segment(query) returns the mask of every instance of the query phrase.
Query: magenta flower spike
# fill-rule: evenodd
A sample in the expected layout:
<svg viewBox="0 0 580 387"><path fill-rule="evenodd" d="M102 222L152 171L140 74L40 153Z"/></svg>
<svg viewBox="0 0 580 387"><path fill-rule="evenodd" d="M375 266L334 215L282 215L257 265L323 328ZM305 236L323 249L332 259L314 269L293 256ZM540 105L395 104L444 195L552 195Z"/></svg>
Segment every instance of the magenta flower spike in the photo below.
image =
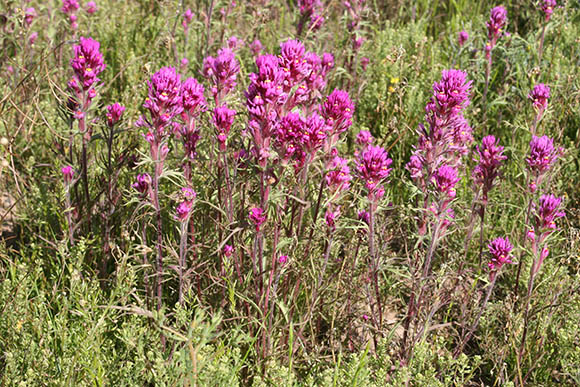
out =
<svg viewBox="0 0 580 387"><path fill-rule="evenodd" d="M287 92L304 78L307 74L309 70L308 64L305 58L305 49L303 44L297 40L288 40L280 45L281 51L279 58L279 64L284 73L285 81L284 79L285 92Z"/></svg>
<svg viewBox="0 0 580 387"><path fill-rule="evenodd" d="M287 162L293 157L301 155L302 151L302 141L304 134L305 121L298 113L292 112L281 118L276 130L275 148L283 162Z"/></svg>
<svg viewBox="0 0 580 387"><path fill-rule="evenodd" d="M538 83L540 84L535 85L528 95L528 99L532 101L534 108L537 112L538 119L540 119L548 104L548 100L550 97L550 88L542 83Z"/></svg>
<svg viewBox="0 0 580 387"><path fill-rule="evenodd" d="M490 18L486 25L488 29L488 37L490 41L490 49L493 49L497 41L502 34L503 30L507 23L507 13L506 9L502 6L497 6L491 10Z"/></svg>
<svg viewBox="0 0 580 387"><path fill-rule="evenodd" d="M458 37L458 43L460 47L464 45L467 41L469 38L469 34L464 30L463 30L459 32Z"/></svg>
<svg viewBox="0 0 580 387"><path fill-rule="evenodd" d="M499 237L495 239L488 244L488 248L491 255L491 259L488 265L491 271L497 272L505 263L510 264L512 263L510 254L513 248L508 238Z"/></svg>
<svg viewBox="0 0 580 387"><path fill-rule="evenodd" d="M327 172L325 176L326 183L332 193L339 191L347 191L350 187L350 181L352 180L352 176L350 172L350 168L348 166L348 161L336 155L330 162L327 168Z"/></svg>
<svg viewBox="0 0 580 387"><path fill-rule="evenodd" d="M190 8L189 8L184 12L183 16L183 20L182 25L186 32L188 31L189 25L191 22L193 18L193 14Z"/></svg>
<svg viewBox="0 0 580 387"><path fill-rule="evenodd" d="M207 106L207 102L204 96L204 88L195 78L188 78L181 84L181 94L183 111L182 116L186 116L183 121L187 121L187 116L192 117L198 117L200 113L206 110Z"/></svg>
<svg viewBox="0 0 580 387"><path fill-rule="evenodd" d="M38 15L34 7L30 7L25 10L25 12L24 21L27 26L30 26L31 25L33 21Z"/></svg>
<svg viewBox="0 0 580 387"><path fill-rule="evenodd" d="M328 136L329 128L326 124L325 120L319 115L316 113L312 113L306 120L303 132L303 139L304 151L308 153L313 157L318 150L322 148Z"/></svg>
<svg viewBox="0 0 580 387"><path fill-rule="evenodd" d="M98 9L96 4L94 1L90 1L86 3L85 9L88 14L95 14Z"/></svg>
<svg viewBox="0 0 580 387"><path fill-rule="evenodd" d="M157 142L161 142L161 139L168 135L166 128L176 116L182 112L181 83L179 74L174 67L164 67L154 74L148 82L149 90L148 95L143 106L150 111L151 123L154 129L154 133Z"/></svg>
<svg viewBox="0 0 580 387"><path fill-rule="evenodd" d="M225 150L226 141L235 117L236 111L230 109L225 105L221 105L223 106L216 107L213 112L212 119L216 129L218 142L220 143L220 150Z"/></svg>
<svg viewBox="0 0 580 387"><path fill-rule="evenodd" d="M456 168L446 165L442 165L437 171L435 175L435 182L437 190L441 193L446 194L449 198L453 198L456 196L455 187L456 184L460 179Z"/></svg>
<svg viewBox="0 0 580 387"><path fill-rule="evenodd" d="M250 221L254 224L256 231L260 231L260 227L265 223L266 219L266 215L263 209L258 207L255 207L251 209L249 213L249 217Z"/></svg>
<svg viewBox="0 0 580 387"><path fill-rule="evenodd" d="M555 8L556 8L557 4L556 0L542 0L540 3L540 7L543 13L544 13L545 20L547 23L550 19L552 15Z"/></svg>
<svg viewBox="0 0 580 387"><path fill-rule="evenodd" d="M110 127L114 126L115 124L119 122L126 108L118 103L114 103L114 104L107 106L107 111L106 115L107 119L107 125Z"/></svg>
<svg viewBox="0 0 580 387"><path fill-rule="evenodd" d="M552 194L542 195L539 201L539 207L537 211L537 222L540 229L549 233L557 229L556 222L557 219L566 216L564 212L560 210L560 206L562 202L562 198L557 197Z"/></svg>
<svg viewBox="0 0 580 387"><path fill-rule="evenodd" d="M188 220L192 210L192 203L187 201L182 201L184 202L179 203L177 207L176 208L176 219L182 222L184 222Z"/></svg>
<svg viewBox="0 0 580 387"><path fill-rule="evenodd" d="M321 109L321 114L326 121L327 126L331 128L331 132L333 135L342 133L350 128L354 111L354 104L351 100L348 92L337 89L336 88L328 97Z"/></svg>
<svg viewBox="0 0 580 387"><path fill-rule="evenodd" d="M74 171L72 167L70 166L66 166L61 169L61 172L63 176L64 184L67 186L71 184L73 180L74 176Z"/></svg>
<svg viewBox="0 0 580 387"><path fill-rule="evenodd" d="M433 96L427 106L427 113L432 112L442 119L458 113L470 103L470 96L472 81L467 81L467 74L460 70L451 69L442 71L442 76L441 81L433 83Z"/></svg>
<svg viewBox="0 0 580 387"><path fill-rule="evenodd" d="M554 148L553 140L546 136L539 137L533 136L530 142L530 152L526 159L527 164L533 178L530 184L530 188L532 192L535 192L537 185L541 183L542 176L547 172L557 159L559 152L558 150Z"/></svg>
<svg viewBox="0 0 580 387"><path fill-rule="evenodd" d="M476 150L479 160L473 159L478 163L474 169L473 175L476 186L481 187L483 194L483 200L486 204L488 196L488 192L494 187L494 181L499 175L499 171L503 160L508 159L503 154L504 147L499 145L499 139L496 139L492 134L483 138L481 146L477 146Z"/></svg>
<svg viewBox="0 0 580 387"><path fill-rule="evenodd" d="M233 51L228 48L223 48L218 51L217 57L212 57L210 56L204 59L203 68L203 75L209 80L212 85L211 91L215 98L222 100L224 96L234 89L236 85L237 75L241 69Z"/></svg>
<svg viewBox="0 0 580 387"><path fill-rule="evenodd" d="M285 100L285 96L283 84L285 77L283 72L278 63L278 58L273 55L263 55L256 58L256 64L259 72L249 74L250 84L247 91L245 92L246 104L249 114L249 128L254 144L253 152L262 167L266 165L270 150L271 137L275 134L275 124L278 119L279 108Z"/></svg>
<svg viewBox="0 0 580 387"><path fill-rule="evenodd" d="M289 257L286 255L280 255L278 259L278 263L283 266L289 261Z"/></svg>
<svg viewBox="0 0 580 387"><path fill-rule="evenodd" d="M223 252L224 256L228 257L228 258L232 256L234 251L234 250L233 246L226 244L223 249Z"/></svg>
<svg viewBox="0 0 580 387"><path fill-rule="evenodd" d="M384 195L384 191L380 185L390 174L392 161L388 156L387 152L383 147L368 145L366 149L360 152L358 159L356 160L356 164L359 177L365 182L365 186L369 191L369 198L372 200L378 200Z"/></svg>
<svg viewBox="0 0 580 387"><path fill-rule="evenodd" d="M76 91L84 90L85 92L92 88L100 80L98 76L106 67L103 61L103 57L100 51L100 43L90 38L80 37L80 44L73 47L74 53L74 57L70 62L75 74L75 79L68 84Z"/></svg>

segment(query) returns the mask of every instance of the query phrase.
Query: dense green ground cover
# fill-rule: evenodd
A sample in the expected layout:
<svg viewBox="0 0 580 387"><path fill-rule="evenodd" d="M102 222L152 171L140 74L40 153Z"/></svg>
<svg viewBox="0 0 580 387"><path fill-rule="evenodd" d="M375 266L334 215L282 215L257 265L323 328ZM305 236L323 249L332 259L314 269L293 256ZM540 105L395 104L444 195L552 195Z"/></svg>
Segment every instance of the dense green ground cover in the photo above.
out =
<svg viewBox="0 0 580 387"><path fill-rule="evenodd" d="M340 1L326 0L320 7L324 20L320 29L298 28L302 16L296 1L98 1L96 13L86 13L86 3L78 10L78 30L74 33L60 1L0 1L0 385L378 385L579 385L580 377L580 7L577 1L561 2L548 22L536 2L506 0L508 34L501 37L492 51L492 65L486 78L487 21L494 4L487 1L379 1L353 2L352 12ZM348 91L355 106L352 125L341 137L336 149L349 163L353 178L350 191L337 199L342 213L331 232L319 207L330 206L333 198L323 187L326 159L319 153L303 176L272 160L266 169L250 158L239 162L233 152L250 149L245 91L257 66L249 44L259 38L266 53L280 54L280 44L296 37L310 51L335 55L321 102L335 87ZM465 116L473 130L474 142L463 159L453 207L456 215L435 249L430 276L419 277L435 231L417 232L424 196L405 168L418 140L417 128L425 121L425 106L443 69L461 68L473 83ZM198 118L200 137L190 179L185 176L181 140L171 137L160 188L161 248L164 258L162 303L155 297L158 212L131 187L137 174L154 170L149 147L136 123L148 93L147 80L164 65L179 68L183 78L194 77L205 86L209 109ZM82 35L99 41L106 66L86 121L94 130L87 144L87 201L84 195L80 134L69 105L72 49ZM237 112L225 152L218 151L211 112L215 105L209 80L201 74L205 56L215 56L233 35L244 42L235 52L240 68L235 88L225 100ZM392 168L370 232L356 213L370 206L364 183L356 176L356 135L367 129L390 155ZM550 253L538 271L532 293L527 293L534 254L524 234L533 222L534 203L545 192L561 197L565 214L546 241ZM507 157L487 204L482 245L473 176L476 146L489 133L498 138ZM526 161L533 132L551 137L562 150L540 190L530 195ZM487 241L506 235L514 246L512 264L502 267L488 302L483 301L490 283ZM181 188L189 182L197 193L185 249L175 211ZM540 81L551 88L548 107L539 123L527 93ZM264 228L257 233L247 217L250 208L259 206L265 185L271 189ZM105 106L117 101L127 108L113 133L107 130ZM185 301L178 302L179 257L185 256ZM404 325L419 285L423 302L408 326ZM71 164L78 179L68 188L63 184L62 167ZM266 254L261 271L251 267L257 250ZM186 36L182 22L185 9L194 13ZM473 337L455 353L469 326L474 326ZM28 24L24 13L32 6L38 15ZM232 259L221 251L227 243L236 247ZM470 38L460 47L457 36L464 29ZM381 324L373 322L380 307ZM353 40L363 38L360 50Z"/></svg>

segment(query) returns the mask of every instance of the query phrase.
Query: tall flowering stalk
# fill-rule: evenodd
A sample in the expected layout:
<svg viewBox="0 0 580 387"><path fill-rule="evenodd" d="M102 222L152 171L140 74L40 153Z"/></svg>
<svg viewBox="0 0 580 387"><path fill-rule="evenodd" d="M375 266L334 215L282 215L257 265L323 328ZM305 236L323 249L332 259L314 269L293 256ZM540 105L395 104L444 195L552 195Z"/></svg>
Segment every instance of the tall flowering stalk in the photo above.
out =
<svg viewBox="0 0 580 387"><path fill-rule="evenodd" d="M74 58L69 62L74 72L73 78L69 81L68 86L74 96L70 102L74 111L73 116L78 122L78 129L82 137L81 171L85 198L85 212L87 219L87 224L89 231L91 228L91 202L88 183L87 165L88 161L87 149L92 136L92 128L88 123L87 116L93 100L97 93L95 88L98 84L100 80L98 76L105 68L99 42L89 38L80 37L80 44L73 46ZM72 147L72 133L71 135L71 145Z"/></svg>
<svg viewBox="0 0 580 387"><path fill-rule="evenodd" d="M368 229L369 252L369 261L371 268L371 276L375 289L374 302L370 296L371 302L370 306L373 313L373 317L375 325L379 330L382 325L382 306L378 281L379 259L376 253L374 229L375 217L379 202L385 194L383 184L390 174L392 161L388 156L387 151L379 146L368 145L364 150L360 152L356 164L359 178L365 183L369 205L368 211L369 217ZM378 316L374 314L376 308Z"/></svg>
<svg viewBox="0 0 580 387"><path fill-rule="evenodd" d="M417 276L420 268L412 264L411 270L413 282L407 315L404 323L403 352L407 351L406 345L410 326L414 318L418 314L425 287L424 283L429 275L433 256L440 239L444 236L447 229L454 217L454 213L451 204L456 195L455 186L459 180L457 168L462 164L462 157L468 153L468 148L473 139L470 126L463 115L464 108L468 105L472 82L467 80L467 75L463 71L451 69L442 71L442 80L434 83L432 96L427 105L425 118L427 125L419 125L419 142L406 166L415 184L421 191L426 193L423 198L423 210L418 223L420 236L427 234L427 225L431 223L431 237L423 265L422 275ZM411 350L407 355L411 357Z"/></svg>
<svg viewBox="0 0 580 387"><path fill-rule="evenodd" d="M525 221L526 228L524 231L523 240L524 244L531 229L529 223L533 207L534 195L543 184L545 180L559 156L560 150L554 147L553 139L546 136L539 137L533 136L529 144L530 148L528 156L526 157L527 171L527 187L526 196L529 197L527 211ZM520 276L523 263L523 252L519 259L515 285L514 286L514 295L516 295L518 289Z"/></svg>
<svg viewBox="0 0 580 387"><path fill-rule="evenodd" d="M550 96L550 88L542 83L538 83L540 84L535 85L528 95L528 99L532 102L534 109L536 113L532 126L532 135L536 136L537 126L543 115L547 107Z"/></svg>
<svg viewBox="0 0 580 387"><path fill-rule="evenodd" d="M164 165L169 149L167 144L175 118L183 111L182 102L180 77L175 68L169 67L163 67L153 75L148 83L148 95L143 106L149 111L149 118L142 116L138 122L139 126L145 127L148 131L144 136L150 147L150 154L154 164L154 173L151 179L151 201L156 213L157 253L157 258L156 262L157 270L156 286L157 306L159 311L162 306L163 247L162 215L159 197L160 191L159 182L164 170Z"/></svg>
<svg viewBox="0 0 580 387"><path fill-rule="evenodd" d="M486 109L486 103L492 64L492 51L499 39L504 33L504 29L507 23L507 10L502 6L497 6L491 10L490 18L486 24L488 31L488 41L485 47L485 56L487 60L483 99L484 109Z"/></svg>
<svg viewBox="0 0 580 387"><path fill-rule="evenodd" d="M530 273L526 298L526 303L524 311L524 326L518 356L518 362L520 365L525 351L525 343L528 331L530 304L534 287L535 279L542 264L549 254L547 243L548 236L558 229L556 223L557 219L566 216L561 209L562 199L551 194L541 196L535 210L534 223L534 228L526 234L531 243L532 249L532 264L530 269Z"/></svg>
<svg viewBox="0 0 580 387"><path fill-rule="evenodd" d="M441 81L433 84L433 95L427 105L425 118L427 126L420 124L418 132L419 136L418 144L406 166L416 186L423 192L428 192L434 180L434 176L441 166L445 165L456 166L460 165L462 156L466 154L473 139L471 134L472 130L463 115L463 111L470 102L469 98L472 82L467 80L467 75L462 70L443 70ZM419 221L419 235L424 235L426 231L426 212ZM424 210L428 210L432 203L431 195L425 195L424 202Z"/></svg>
<svg viewBox="0 0 580 387"><path fill-rule="evenodd" d="M498 237L489 243L488 247L491 259L488 264L489 272L489 282L487 286L487 292L478 314L473 323L467 332L463 331L460 343L454 352L454 358L457 358L461 354L464 347L469 341L477 328L479 322L482 315L485 310L495 284L497 276L503 265L512 263L512 259L511 252L513 247L508 238Z"/></svg>
<svg viewBox="0 0 580 387"><path fill-rule="evenodd" d="M499 175L503 160L508 158L503 155L504 147L499 145L499 139L496 139L492 134L483 138L481 145L476 147L476 153L478 158L474 160L477 164L473 172L474 185L477 193L476 196L478 198L481 193L481 199L478 212L481 221L480 226L480 253L479 255L480 265L482 256L485 224L485 213L488 202L488 195L491 190L496 184L496 180ZM473 212L476 210L474 206ZM474 201L474 205L477 200Z"/></svg>
<svg viewBox="0 0 580 387"><path fill-rule="evenodd" d="M235 57L235 53L230 48L223 48L218 51L218 55L215 57L209 56L204 59L202 74L210 81L211 86L211 90L210 90L214 97L215 106L220 106L227 94L229 94L235 87L237 83L237 76L240 70L240 65Z"/></svg>

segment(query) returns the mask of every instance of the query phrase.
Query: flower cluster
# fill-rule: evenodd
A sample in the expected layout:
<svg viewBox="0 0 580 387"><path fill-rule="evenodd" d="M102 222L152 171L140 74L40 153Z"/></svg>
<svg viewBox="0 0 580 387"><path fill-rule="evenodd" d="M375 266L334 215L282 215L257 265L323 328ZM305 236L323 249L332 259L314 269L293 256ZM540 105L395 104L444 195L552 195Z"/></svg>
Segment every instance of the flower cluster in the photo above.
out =
<svg viewBox="0 0 580 387"><path fill-rule="evenodd" d="M103 56L100 52L100 43L90 38L80 37L80 44L73 46L74 56L70 63L74 73L74 77L68 82L68 86L75 95L69 99L69 107L73 112L73 117L78 120L79 126L79 130L83 135L84 142L90 139L92 131L90 126L87 126L86 115L97 93L95 87L100 80L97 76L106 68L103 60Z"/></svg>
<svg viewBox="0 0 580 387"><path fill-rule="evenodd" d="M188 33L189 28L189 24L192 22L193 18L193 14L190 8L189 8L184 12L183 17L182 25L186 34Z"/></svg>
<svg viewBox="0 0 580 387"><path fill-rule="evenodd" d="M80 7L78 0L63 0L62 3L61 11L66 14L68 15L72 30L77 30L78 28L78 24L77 22L78 18L76 14L76 13Z"/></svg>
<svg viewBox="0 0 580 387"><path fill-rule="evenodd" d="M183 111L181 93L181 85L180 76L174 67L163 67L153 75L148 83L148 95L143 106L149 111L151 120L151 125L154 130L153 134L158 142L168 135L166 128L172 121L176 117Z"/></svg>
<svg viewBox="0 0 580 387"><path fill-rule="evenodd" d="M489 21L486 24L488 31L488 38L489 40L486 46L486 55L489 56L491 51L495 46L498 40L501 37L503 28L507 25L507 13L506 9L502 6L497 6L491 10L490 17Z"/></svg>
<svg viewBox="0 0 580 387"><path fill-rule="evenodd" d="M467 41L469 38L469 34L464 30L463 30L459 32L458 37L458 43L460 47L464 45Z"/></svg>
<svg viewBox="0 0 580 387"><path fill-rule="evenodd" d="M258 207L253 207L249 212L249 218L252 223L255 227L256 231L260 231L260 227L265 223L266 219L266 214L262 208Z"/></svg>
<svg viewBox="0 0 580 387"><path fill-rule="evenodd" d="M190 215L192 211L194 201L197 196L196 192L192 189L188 187L184 187L181 191L182 201L177 205L176 210L176 219L182 222L188 221Z"/></svg>
<svg viewBox="0 0 580 387"><path fill-rule="evenodd" d="M527 236L532 244L532 250L535 256L539 255L538 260L534 262L533 275L537 274L544 260L549 254L549 250L545 243L547 237L557 229L556 220L565 216L565 213L560 209L563 199L552 194L541 195L539 202L539 206L535 206L535 224L534 229L528 231Z"/></svg>
<svg viewBox="0 0 580 387"><path fill-rule="evenodd" d="M34 7L30 7L25 10L24 19L24 23L28 26L30 26L31 25L33 21L38 15Z"/></svg>
<svg viewBox="0 0 580 387"><path fill-rule="evenodd" d="M74 53L74 57L70 62L75 74L75 78L69 83L69 86L76 91L87 91L92 87L100 80L98 76L106 67L103 61L103 56L100 51L100 43L90 38L80 37L80 44L73 47Z"/></svg>
<svg viewBox="0 0 580 387"><path fill-rule="evenodd" d="M550 97L550 88L542 83L538 83L540 84L535 85L528 95L528 99L532 101L534 108L537 112L538 121L540 119L548 104L548 100Z"/></svg>
<svg viewBox="0 0 580 387"><path fill-rule="evenodd" d="M249 127L254 143L254 152L257 158L264 164L269 155L270 143L274 127L273 123L279 118L278 109L279 105L283 103L285 95L283 88L283 83L285 79L285 75L278 65L278 58L273 55L263 55L256 58L256 64L259 72L250 74L250 84L245 94L246 98L246 104L249 114Z"/></svg>
<svg viewBox="0 0 580 387"><path fill-rule="evenodd" d="M384 194L384 189L381 184L390 174L392 161L388 156L387 152L383 147L368 145L364 150L360 152L356 164L359 177L365 182L365 185L369 192L369 198L371 201L375 201L381 198Z"/></svg>
<svg viewBox="0 0 580 387"><path fill-rule="evenodd" d="M235 117L236 111L230 109L223 105L222 106L216 107L213 112L212 119L217 132L217 138L220 145L220 150L225 152L226 142L227 138Z"/></svg>
<svg viewBox="0 0 580 387"><path fill-rule="evenodd" d="M115 124L119 122L126 108L118 103L115 103L106 107L107 111L106 115L107 121L107 125L112 128Z"/></svg>
<svg viewBox="0 0 580 387"><path fill-rule="evenodd" d="M492 241L488 244L488 248L491 255L491 259L487 266L493 271L498 271L504 264L508 264L512 263L510 254L513 248L508 238L498 237Z"/></svg>
<svg viewBox="0 0 580 387"><path fill-rule="evenodd" d="M325 179L326 179L326 183L330 190L332 195L333 194L340 191L347 191L350 187L350 182L352 179L348 165L348 161L336 155L328 164Z"/></svg>
<svg viewBox="0 0 580 387"><path fill-rule="evenodd" d="M424 191L432 180L433 174L443 165L455 166L460 163L460 157L468 152L468 148L473 139L472 130L463 115L463 111L470 102L469 98L472 82L467 80L466 74L459 70L443 70L441 82L435 82L433 86L433 95L427 105L425 118L429 126L419 125L419 141L407 166L415 183Z"/></svg>
<svg viewBox="0 0 580 387"><path fill-rule="evenodd" d="M296 85L303 80L310 71L309 66L305 58L305 49L303 44L297 40L288 40L280 45L281 52L279 58L279 65L282 69L285 77L284 82L284 91L287 92Z"/></svg>
<svg viewBox="0 0 580 387"><path fill-rule="evenodd" d="M537 211L537 223L539 230L542 230L550 232L556 229L556 219L565 216L564 212L559 210L560 206L562 202L562 198L557 197L551 194L546 195L542 195L539 200L539 207Z"/></svg>
<svg viewBox="0 0 580 387"><path fill-rule="evenodd" d="M532 178L530 185L531 192L535 192L543 177L549 170L558 157L559 151L554 147L553 140L547 136L537 137L538 136L533 136L530 142L530 153L526 158L526 162Z"/></svg>
<svg viewBox="0 0 580 387"><path fill-rule="evenodd" d="M276 137L274 145L277 152L281 160L286 163L293 158L303 158L302 144L304 136L304 129L305 121L297 112L292 112L281 118L276 129Z"/></svg>
<svg viewBox="0 0 580 387"><path fill-rule="evenodd" d="M233 51L228 48L223 48L218 51L218 55L215 57L209 56L204 59L203 68L203 74L210 82L212 86L211 91L217 104L224 99L224 97L234 89L236 85L237 75L240 70L240 65Z"/></svg>
<svg viewBox="0 0 580 387"><path fill-rule="evenodd" d="M88 1L85 7L85 11L89 14L95 14L98 9L96 3L93 1Z"/></svg>
<svg viewBox="0 0 580 387"><path fill-rule="evenodd" d="M543 13L544 13L545 21L549 21L555 8L557 4L556 0L541 0L540 4L540 8Z"/></svg>
<svg viewBox="0 0 580 387"><path fill-rule="evenodd" d="M61 170L61 174L62 173L65 186L69 186L72 182L74 177L74 171L72 167L67 165L68 166L64 166Z"/></svg>
<svg viewBox="0 0 580 387"><path fill-rule="evenodd" d="M487 204L488 195L489 191L494 187L494 180L498 177L500 168L503 160L508 159L503 154L504 147L499 145L499 139L496 139L492 134L483 138L481 146L477 146L476 150L480 160L473 159L478 163L474 169L473 174L475 185L482 188L483 202Z"/></svg>
<svg viewBox="0 0 580 387"><path fill-rule="evenodd" d="M200 137L199 131L196 127L196 122L199 116L207 107L207 103L204 94L204 88L195 78L188 78L181 84L181 101L183 110L181 113L181 117L184 123L179 129L179 134L183 144L186 157L190 160L194 159L196 155L197 143ZM186 171L187 176L190 171Z"/></svg>
<svg viewBox="0 0 580 387"><path fill-rule="evenodd" d="M352 118L354 111L354 104L351 100L348 92L337 89L336 88L328 97L322 106L321 113L325 120L326 124L329 128L332 136L336 136L345 131L352 125ZM332 147L334 144L330 144ZM334 142L338 139L336 138Z"/></svg>
<svg viewBox="0 0 580 387"><path fill-rule="evenodd" d="M455 198L456 194L455 187L456 183L460 180L458 176L458 172L456 168L448 165L442 165L436 172L434 178L435 182L435 186L438 192L445 195L451 199Z"/></svg>

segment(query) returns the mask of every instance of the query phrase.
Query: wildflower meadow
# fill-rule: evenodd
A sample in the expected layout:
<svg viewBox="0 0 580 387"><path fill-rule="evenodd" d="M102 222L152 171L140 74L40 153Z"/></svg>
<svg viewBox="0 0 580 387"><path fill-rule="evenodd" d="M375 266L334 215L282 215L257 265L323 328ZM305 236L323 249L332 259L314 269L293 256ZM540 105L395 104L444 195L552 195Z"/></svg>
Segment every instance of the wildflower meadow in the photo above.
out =
<svg viewBox="0 0 580 387"><path fill-rule="evenodd" d="M0 0L0 386L580 386L580 2L571 0L439 1L375 0L123 0Z"/></svg>

